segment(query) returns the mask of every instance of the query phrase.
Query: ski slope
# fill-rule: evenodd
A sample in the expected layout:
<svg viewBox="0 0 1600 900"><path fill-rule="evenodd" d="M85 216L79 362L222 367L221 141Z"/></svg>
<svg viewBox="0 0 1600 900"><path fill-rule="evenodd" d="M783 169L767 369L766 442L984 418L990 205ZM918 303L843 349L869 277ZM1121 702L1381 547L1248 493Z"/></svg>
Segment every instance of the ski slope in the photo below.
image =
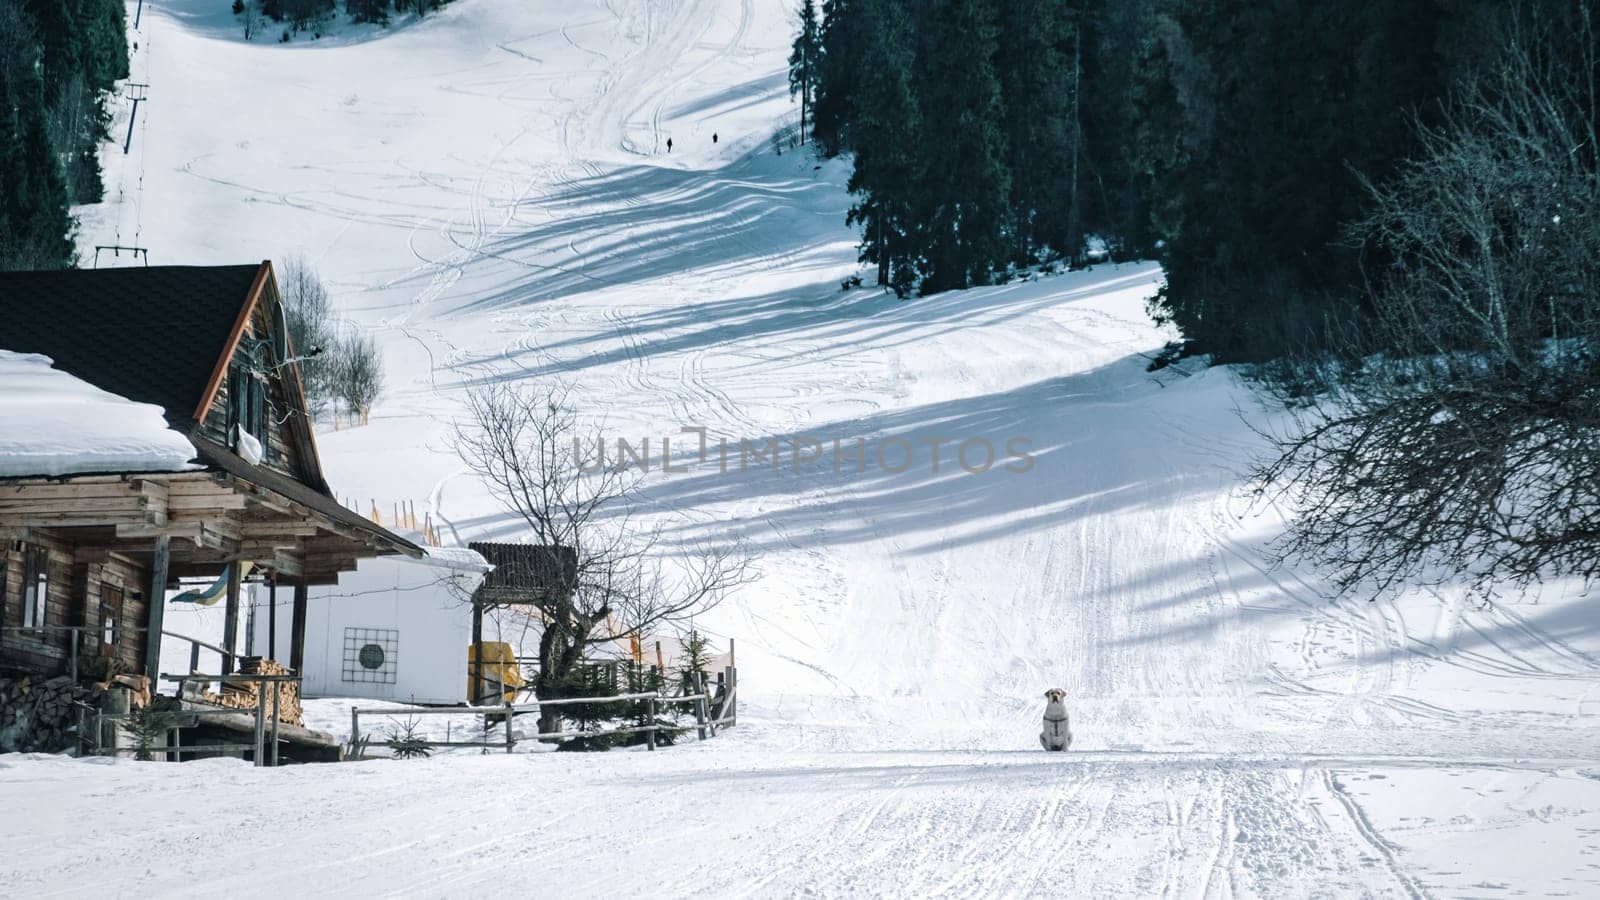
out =
<svg viewBox="0 0 1600 900"><path fill-rule="evenodd" d="M839 284L857 270L843 164L775 150L771 135L794 122L784 74L790 15L784 0L460 0L431 18L286 45L242 42L222 0L149 0L132 71L151 86L129 155L107 148L108 202L82 211L81 245L140 240L156 263L233 263L303 252L330 282L344 315L379 335L389 389L370 425L318 434L330 481L347 497L417 501L461 541L519 534L449 452L449 424L473 384L567 382L606 436L671 443L682 472L650 472L642 499L673 545L737 536L755 550L761 577L698 624L739 644L742 724L714 742L651 754L470 756L261 772L219 760L179 767L0 757L8 851L0 865L0 894L280 892L463 895L496 888L525 893L908 894L1103 896L1600 895L1600 626L1580 586L1557 584L1488 604L1445 586L1387 600L1334 599L1314 571L1270 565L1268 546L1290 512L1254 497L1241 475L1272 421L1230 369L1144 371L1149 355L1169 339L1143 312L1161 277L1155 265L1110 266L907 301ZM695 456L688 427L731 442L779 440L782 464L723 467ZM87 816L147 822L171 853L131 871L115 863L148 851L147 831L111 829L87 852L64 836ZM1066 688L1077 741L1065 757L1036 751L1041 693ZM961 441L1025 446L1031 468L968 473L953 460ZM803 439L867 446L867 465L792 462ZM82 852L96 854L102 882L62 880ZM194 854L219 820L250 838ZM280 868L254 869L267 846Z"/></svg>

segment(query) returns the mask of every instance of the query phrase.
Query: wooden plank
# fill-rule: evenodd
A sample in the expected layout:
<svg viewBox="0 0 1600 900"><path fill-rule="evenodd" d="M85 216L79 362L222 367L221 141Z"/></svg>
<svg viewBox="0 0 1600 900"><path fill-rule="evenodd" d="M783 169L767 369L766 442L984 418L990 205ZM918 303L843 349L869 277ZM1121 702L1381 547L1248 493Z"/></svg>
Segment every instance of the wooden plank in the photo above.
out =
<svg viewBox="0 0 1600 900"><path fill-rule="evenodd" d="M240 606L240 575L241 567L237 564L229 566L226 590L223 644L227 651L222 662L222 674L231 674L234 670L234 654L236 653Z"/></svg>
<svg viewBox="0 0 1600 900"><path fill-rule="evenodd" d="M165 593L170 557L170 536L160 535L155 538L150 582L147 595L147 629L145 633L144 672L153 681L159 675L162 625L165 605Z"/></svg>
<svg viewBox="0 0 1600 900"><path fill-rule="evenodd" d="M203 494L181 494L167 498L169 511L244 510L248 505L248 498L234 493L205 493Z"/></svg>
<svg viewBox="0 0 1600 900"><path fill-rule="evenodd" d="M258 540L244 541L239 544L237 555L241 558L259 562L264 562L275 559L282 554L293 554L300 549L296 540L292 538L277 540Z"/></svg>
<svg viewBox="0 0 1600 900"><path fill-rule="evenodd" d="M292 577L297 577L303 575L304 569L302 562L297 556L290 552L279 552L267 563L272 569L276 575L284 575Z"/></svg>
<svg viewBox="0 0 1600 900"><path fill-rule="evenodd" d="M268 640L268 659L277 660L276 648L277 644L277 575L273 574L269 583Z"/></svg>
<svg viewBox="0 0 1600 900"><path fill-rule="evenodd" d="M305 635L306 627L308 599L307 585L302 581L297 581L294 586L292 622L291 627L290 668L299 673L303 673Z"/></svg>
<svg viewBox="0 0 1600 900"><path fill-rule="evenodd" d="M170 517L170 523L174 525L197 524L201 525L207 530L236 541L242 538L242 529L239 523L226 515L209 515L198 512L181 512Z"/></svg>
<svg viewBox="0 0 1600 900"><path fill-rule="evenodd" d="M237 552L239 542L236 534L230 536L217 526L224 524L219 522L170 522L165 525L123 523L116 525L116 537L121 540L132 540L149 539L161 535L189 542L195 547L209 549L231 554Z"/></svg>
<svg viewBox="0 0 1600 900"><path fill-rule="evenodd" d="M269 517L264 517L256 510L247 510L233 515L242 534L277 535L293 535L301 537L313 537L319 534L320 530L315 523L301 517L274 514Z"/></svg>
<svg viewBox="0 0 1600 900"><path fill-rule="evenodd" d="M50 528L80 528L107 527L117 525L148 525L159 527L150 522L145 511L137 509L94 512L13 513L0 512L0 517L9 527Z"/></svg>
<svg viewBox="0 0 1600 900"><path fill-rule="evenodd" d="M205 480L168 482L169 499L180 497L227 496L236 496L237 494L228 483L225 476L217 477L208 476Z"/></svg>
<svg viewBox="0 0 1600 900"><path fill-rule="evenodd" d="M144 497L153 502L166 502L169 497L169 491L165 482L144 478L138 478L129 482L130 489L138 495Z"/></svg>
<svg viewBox="0 0 1600 900"><path fill-rule="evenodd" d="M237 316L200 400L193 414L195 421L204 420L228 371L239 342L249 322L252 313L271 272L270 263L264 260L258 270Z"/></svg>
<svg viewBox="0 0 1600 900"><path fill-rule="evenodd" d="M474 650L474 658L471 662L472 670L472 689L469 701L475 705L481 703L483 692L484 647L483 636L483 605L477 602L472 603L471 638Z"/></svg>
<svg viewBox="0 0 1600 900"><path fill-rule="evenodd" d="M102 511L141 511L148 506L148 499L131 492L100 497L79 497L33 496L22 498L0 498L0 514L11 515L65 513L80 513L85 514Z"/></svg>
<svg viewBox="0 0 1600 900"><path fill-rule="evenodd" d="M79 483L75 482L24 484L8 483L0 484L0 500L17 501L36 499L71 499L143 496L131 482L118 481Z"/></svg>

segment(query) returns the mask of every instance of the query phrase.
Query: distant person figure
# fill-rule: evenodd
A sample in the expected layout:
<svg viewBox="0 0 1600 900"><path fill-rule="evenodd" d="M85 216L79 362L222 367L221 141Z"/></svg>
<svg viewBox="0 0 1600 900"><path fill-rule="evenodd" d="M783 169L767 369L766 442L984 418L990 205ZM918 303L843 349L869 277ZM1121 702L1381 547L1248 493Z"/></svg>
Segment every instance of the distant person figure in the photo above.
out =
<svg viewBox="0 0 1600 900"><path fill-rule="evenodd" d="M672 151L673 143L672 139L669 137L666 141L666 146L668 154Z"/></svg>
<svg viewBox="0 0 1600 900"><path fill-rule="evenodd" d="M717 133L713 133L713 142L715 145L718 141L718 137Z"/></svg>

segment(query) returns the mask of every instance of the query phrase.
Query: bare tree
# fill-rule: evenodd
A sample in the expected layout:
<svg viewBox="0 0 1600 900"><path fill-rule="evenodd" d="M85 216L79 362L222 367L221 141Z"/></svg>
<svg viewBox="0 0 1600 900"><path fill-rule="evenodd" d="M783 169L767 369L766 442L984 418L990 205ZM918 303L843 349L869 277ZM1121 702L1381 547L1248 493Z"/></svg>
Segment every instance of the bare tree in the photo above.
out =
<svg viewBox="0 0 1600 900"><path fill-rule="evenodd" d="M677 556L670 568L660 558L660 529L642 526L633 515L641 471L606 463L602 437L583 437L566 386L541 389L494 384L468 393L466 420L457 424L455 442L458 453L506 510L522 521L528 541L552 555L545 570L554 574L557 589L534 594L530 619L540 626L539 669L533 680L537 697L556 697L589 648L683 623L715 606L729 590L748 581L750 558L742 546L699 546ZM541 712L540 731L556 731L560 719L554 707Z"/></svg>
<svg viewBox="0 0 1600 900"><path fill-rule="evenodd" d="M372 406L382 393L384 382L382 362L375 340L369 335L353 331L337 338L329 370L332 392L362 424L367 424Z"/></svg>
<svg viewBox="0 0 1600 900"><path fill-rule="evenodd" d="M1351 334L1342 359L1315 359L1285 384L1312 384L1320 393L1295 416L1293 429L1278 438L1278 457L1258 473L1265 483L1287 489L1300 509L1283 551L1330 566L1342 588L1370 583L1380 590L1404 581L1464 579L1487 592L1496 584L1525 585L1551 575L1600 575L1600 283L1600 149L1594 41L1586 3L1568 21L1523 22L1498 67L1461 87L1436 125L1419 129L1422 150L1389 184L1369 186L1374 211L1354 232L1383 264L1371 291L1372 314Z"/></svg>
<svg viewBox="0 0 1600 900"><path fill-rule="evenodd" d="M278 284L294 353L301 359L298 363L307 400L313 414L320 414L330 401L331 369L335 361L333 343L334 339L333 310L329 292L315 269L303 256L295 255L283 259ZM246 6L246 15L253 8Z"/></svg>
<svg viewBox="0 0 1600 900"><path fill-rule="evenodd" d="M258 0L233 0L232 9L233 13L240 18L243 28L243 36L246 41L250 41L259 28L262 20L262 15L258 6Z"/></svg>

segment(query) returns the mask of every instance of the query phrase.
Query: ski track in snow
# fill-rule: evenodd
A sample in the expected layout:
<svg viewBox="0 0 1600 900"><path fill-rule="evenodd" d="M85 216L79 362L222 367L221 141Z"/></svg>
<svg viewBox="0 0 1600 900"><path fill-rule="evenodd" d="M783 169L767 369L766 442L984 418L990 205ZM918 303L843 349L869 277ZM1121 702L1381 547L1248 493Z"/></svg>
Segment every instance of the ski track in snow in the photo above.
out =
<svg viewBox="0 0 1600 900"><path fill-rule="evenodd" d="M658 753L469 755L261 772L220 760L172 767L0 756L0 895L372 893L453 896L560 885L565 893L1249 897L1600 893L1600 633L1572 584L1484 604L1446 585L1379 602L1331 596L1315 572L1270 561L1286 513L1241 480L1265 416L1230 370L1144 368L1170 334L1149 324L1142 305L1161 281L1154 265L1115 266L906 301L839 283L857 270L844 163L773 151L771 135L793 119L785 78L791 11L781 0L583 0L565 5L459 0L425 21L336 46L244 44L217 0L146 0L137 68L153 86L136 162L107 165L108 203L79 210L85 248L141 222L154 263L230 263L301 252L317 262L348 317L379 332L391 381L372 425L318 434L326 466L341 496L416 500L453 540L517 539L517 528L449 454L449 426L471 384L565 382L611 438L669 440L688 474L651 473L642 498L672 548L702 539L739 537L755 550L761 578L697 625L739 641L742 723L713 742ZM822 439L1028 438L1032 472L965 476L920 443L906 472L717 466L716 440ZM1068 689L1077 743L1067 755L1033 753L1044 687ZM341 732L349 704L331 698L307 704L314 726ZM144 822L77 841L72 830L89 820ZM713 455L696 462L685 425L706 428ZM255 867L268 847L281 868Z"/></svg>

